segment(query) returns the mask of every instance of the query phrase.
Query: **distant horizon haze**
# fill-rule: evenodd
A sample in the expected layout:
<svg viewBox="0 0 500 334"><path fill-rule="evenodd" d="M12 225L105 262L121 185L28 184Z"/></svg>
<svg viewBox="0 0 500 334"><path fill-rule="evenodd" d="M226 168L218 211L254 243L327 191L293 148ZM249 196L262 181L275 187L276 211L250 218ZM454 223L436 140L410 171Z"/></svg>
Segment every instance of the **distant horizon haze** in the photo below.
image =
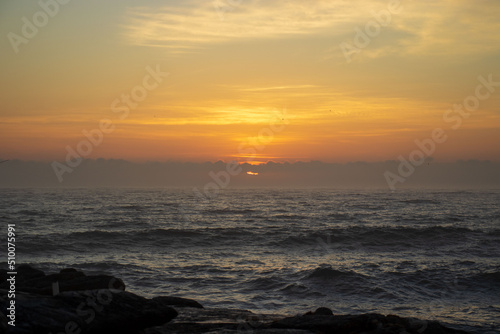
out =
<svg viewBox="0 0 500 334"><path fill-rule="evenodd" d="M12 160L0 166L0 188L17 187L184 187L197 187L202 194L205 187L209 193L216 193L227 188L250 187L298 187L377 188L389 190L412 187L453 189L460 188L500 188L500 162L474 160L450 162L439 162L429 159L421 165L414 166L407 160L394 160L374 162L327 163L318 161L278 162L271 161L256 165L243 162L239 164L221 161L211 162L182 162L178 161L156 162L134 162L117 159L84 159L75 167L60 171L61 183L55 172L53 162L45 162ZM396 182L391 189L386 175L397 178L404 178L404 182ZM62 160L60 164L67 167Z"/></svg>

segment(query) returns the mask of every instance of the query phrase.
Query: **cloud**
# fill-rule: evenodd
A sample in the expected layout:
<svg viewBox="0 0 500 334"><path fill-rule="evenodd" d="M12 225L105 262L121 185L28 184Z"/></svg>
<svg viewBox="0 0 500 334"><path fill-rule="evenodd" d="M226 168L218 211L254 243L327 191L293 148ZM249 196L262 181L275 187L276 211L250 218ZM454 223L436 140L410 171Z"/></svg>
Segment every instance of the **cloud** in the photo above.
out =
<svg viewBox="0 0 500 334"><path fill-rule="evenodd" d="M355 59L361 61L390 56L405 57L413 55L418 56L452 56L456 58L462 56L481 55L500 51L500 35L496 33L500 28L500 22L497 18L500 14L500 2L488 0L479 3L464 0L418 1L400 0L400 11L389 16L389 23L380 25L379 33L370 36L369 43ZM343 42L353 44L358 31L367 32L366 27L373 23L377 22L374 13L379 13L383 20L387 19L382 12L388 13L388 5L390 1L385 2L377 2L377 8L367 11L371 15L362 17L352 17L344 23L349 29L343 29L339 37ZM333 45L329 48L325 48L324 58L343 61L344 56L340 49L339 45ZM364 2L359 1L356 6L360 9Z"/></svg>
<svg viewBox="0 0 500 334"><path fill-rule="evenodd" d="M226 169L226 163L221 161L200 163L162 162L135 163L123 160L99 159L95 160L86 160L70 174L66 174L64 183L59 183L49 163L14 160L0 165L0 187L89 187L93 186L126 187L201 187L214 180L209 176ZM310 162L281 163L269 162L259 165L242 164L240 173L231 178L229 187L267 187L271 186L288 187L375 187L389 190L383 175L386 170L397 171L399 161L376 162L326 163L316 161ZM404 187L454 188L473 188L477 187L496 188L500 187L500 164L496 162L470 160L451 163L443 163L433 162L420 168L405 182ZM247 172L259 173L258 177L248 175Z"/></svg>
<svg viewBox="0 0 500 334"><path fill-rule="evenodd" d="M125 26L125 36L128 41L135 45L163 47L174 49L178 51L190 51L202 45L238 40L308 35L339 25L343 22L353 19L345 9L350 7L349 2L345 0L301 2L295 1L243 1L229 10L225 10L223 20L218 16L217 1L201 1L189 2L188 6L179 7L167 6L161 8L133 7L129 8L127 15L128 22Z"/></svg>
<svg viewBox="0 0 500 334"><path fill-rule="evenodd" d="M500 22L497 17L500 13L500 4L496 1L489 0L478 2L461 0L455 1L446 0L442 1L428 1L408 3L407 7L401 14L401 18L394 24L394 28L417 36L402 43L408 53L425 54L481 54L485 52L499 51L500 36L496 33L500 28Z"/></svg>
<svg viewBox="0 0 500 334"><path fill-rule="evenodd" d="M129 44L135 45L167 48L172 53L186 53L199 52L204 48L222 43L242 42L254 40L285 38L301 38L313 36L331 40L329 44L324 46L324 59L337 59L341 64L344 56L339 46L341 42L353 42L356 27L363 30L368 22L375 20L373 13L380 13L389 9L390 0L362 0L354 2L343 0L332 1L314 0L306 1L264 0L250 0L232 1L215 0L213 1L186 1L182 6L144 7L130 7L127 12L124 35ZM464 0L418 1L401 0L400 12L392 14L388 25L381 27L380 34L372 38L370 45L356 59L360 61L390 56L427 55L427 56L474 55L498 52L500 48L500 35L495 32L500 30L500 4L493 0L486 0L479 3Z"/></svg>
<svg viewBox="0 0 500 334"><path fill-rule="evenodd" d="M315 88L319 86L313 85L290 85L288 86L276 86L268 87L248 88L242 88L241 91L251 91L249 92L257 91L261 91L280 90L287 90L296 89Z"/></svg>

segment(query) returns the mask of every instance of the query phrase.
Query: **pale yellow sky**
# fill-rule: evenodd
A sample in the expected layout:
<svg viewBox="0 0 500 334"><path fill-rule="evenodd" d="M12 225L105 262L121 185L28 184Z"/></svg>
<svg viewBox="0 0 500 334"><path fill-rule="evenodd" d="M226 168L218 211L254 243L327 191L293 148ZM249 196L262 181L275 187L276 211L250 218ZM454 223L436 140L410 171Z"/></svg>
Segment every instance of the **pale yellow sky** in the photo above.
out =
<svg viewBox="0 0 500 334"><path fill-rule="evenodd" d="M0 158L35 160L65 159L68 146L75 148L86 138L82 132L98 129L101 119L110 119L114 127L86 158L121 158L131 160L172 160L191 161L245 159L242 147L258 146L256 161L319 160L330 162L391 160L415 149L414 140L428 138L434 128L444 128L450 138L435 151L436 160L479 159L500 161L500 85L453 131L454 122L443 121L444 112L475 94L479 75L500 83L500 2L493 0L475 2L462 0L414 1L407 0L395 1L287 1L227 0L205 1L71 1L67 4L46 0L51 5L43 9L38 2L22 0L0 4L0 70ZM144 80L152 87L140 101L130 102L126 117L111 106L127 106L122 97L144 86ZM157 83L146 68L169 72ZM346 58L341 45L359 47ZM261 135L272 133L265 141Z"/></svg>

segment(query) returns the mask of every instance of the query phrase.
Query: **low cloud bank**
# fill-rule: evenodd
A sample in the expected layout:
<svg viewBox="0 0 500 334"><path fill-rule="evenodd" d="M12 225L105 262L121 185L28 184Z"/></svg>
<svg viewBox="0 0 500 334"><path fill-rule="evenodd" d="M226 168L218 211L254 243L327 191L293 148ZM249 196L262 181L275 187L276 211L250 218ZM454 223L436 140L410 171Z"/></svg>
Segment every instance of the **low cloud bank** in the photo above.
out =
<svg viewBox="0 0 500 334"><path fill-rule="evenodd" d="M283 163L270 162L257 166L247 164L233 165L221 161L201 163L179 162L159 162L137 163L121 160L84 160L81 165L70 173L65 174L63 182L59 181L50 163L15 160L0 164L0 188L19 187L198 187L201 191L209 184L208 189L217 187L221 189L240 187L320 187L343 188L355 187L372 188L389 188L385 175L388 171L397 175L400 161L370 162L357 162L341 164L313 161L309 162ZM470 160L451 163L427 162L417 168L405 179L404 183L398 183L395 188L417 187L440 188L500 188L500 163L496 162Z"/></svg>

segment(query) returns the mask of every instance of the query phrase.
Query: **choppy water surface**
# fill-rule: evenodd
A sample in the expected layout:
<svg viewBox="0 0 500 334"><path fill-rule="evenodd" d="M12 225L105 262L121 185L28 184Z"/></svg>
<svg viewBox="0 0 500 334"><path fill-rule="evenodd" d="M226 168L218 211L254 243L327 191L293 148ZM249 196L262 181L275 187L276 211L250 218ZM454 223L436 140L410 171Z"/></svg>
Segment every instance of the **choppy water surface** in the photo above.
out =
<svg viewBox="0 0 500 334"><path fill-rule="evenodd" d="M64 267L74 267L89 273L108 273L123 278L129 290L145 296L174 295L196 299L206 306L241 308L261 312L299 313L318 306L328 306L336 313L378 312L440 320L458 328L484 333L500 332L500 191L400 191L393 193L385 191L285 190L227 190L211 201L199 203L191 190L120 190L116 189L30 190L2 189L0 193L2 224L16 223L18 232L18 262L32 264L43 270L56 271Z"/></svg>

